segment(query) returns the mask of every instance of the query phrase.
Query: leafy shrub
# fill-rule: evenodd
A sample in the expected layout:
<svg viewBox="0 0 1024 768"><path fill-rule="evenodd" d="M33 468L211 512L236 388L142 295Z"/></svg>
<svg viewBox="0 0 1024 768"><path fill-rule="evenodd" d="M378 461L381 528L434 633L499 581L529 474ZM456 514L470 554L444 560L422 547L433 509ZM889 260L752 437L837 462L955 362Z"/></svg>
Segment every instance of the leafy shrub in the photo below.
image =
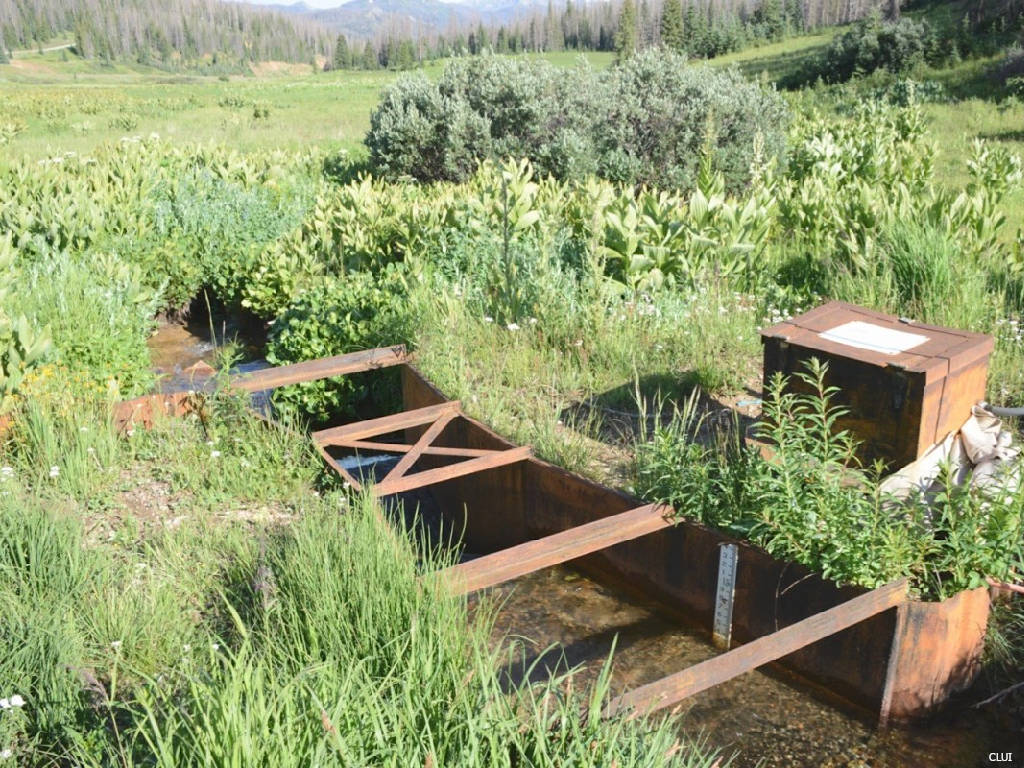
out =
<svg viewBox="0 0 1024 768"><path fill-rule="evenodd" d="M109 126L112 128L127 132L134 131L138 126L139 120L136 114L129 112L125 112L110 119Z"/></svg>
<svg viewBox="0 0 1024 768"><path fill-rule="evenodd" d="M836 389L824 386L825 367L812 360L807 371L797 374L815 393L807 396L788 392L781 376L771 384L757 436L772 446L774 456L768 461L734 433L709 446L695 441L701 426L692 409L656 429L650 441L637 446L636 488L642 495L671 503L680 514L752 540L776 557L800 562L837 582L873 587L906 575L924 595L939 599L984 584L986 575L1004 579L1024 566L1024 551L1019 538L1024 527L1024 493L995 494L974 488L955 488L950 481L932 499L917 498L899 506L880 494L873 472L865 472L853 458L857 444L848 431L836 432L836 422L845 412L834 404Z"/></svg>
<svg viewBox="0 0 1024 768"><path fill-rule="evenodd" d="M280 365L403 342L408 334L404 297L406 293L402 274L394 268L377 276L361 272L327 278L300 294L274 323L266 352L267 361ZM344 377L336 380L309 382L275 391L275 404L285 411L296 412L318 422L350 411L371 392L355 377Z"/></svg>
<svg viewBox="0 0 1024 768"><path fill-rule="evenodd" d="M296 296L323 272L323 267L310 247L301 236L295 234L282 238L268 246L260 256L252 271L239 274L241 305L259 317L273 319L286 310Z"/></svg>
<svg viewBox="0 0 1024 768"><path fill-rule="evenodd" d="M81 372L91 381L124 396L138 394L151 388L153 377L146 341L155 324L154 317L161 304L159 290L145 285L140 268L127 264L113 254L92 254L86 259L62 253L49 255L27 268L15 306L37 327L49 326L58 361L73 372Z"/></svg>
<svg viewBox="0 0 1024 768"><path fill-rule="evenodd" d="M745 79L735 68L723 71L704 66L685 66L685 58L649 50L633 57L604 75L603 103L595 105L599 174L614 181L640 183L690 190L696 185L702 155L709 147L714 169L723 175L727 189L735 191L747 182L758 145L763 159L780 158L785 148L789 111L779 95Z"/></svg>
<svg viewBox="0 0 1024 768"><path fill-rule="evenodd" d="M15 137L26 129L25 123L19 120L15 119L13 120L6 120L0 123L0 145L9 144Z"/></svg>
<svg viewBox="0 0 1024 768"><path fill-rule="evenodd" d="M218 106L229 109L245 109L253 104L252 100L237 95L227 94L218 99Z"/></svg>
<svg viewBox="0 0 1024 768"><path fill-rule="evenodd" d="M221 300L231 305L241 301L248 274L256 269L264 244L273 241L297 223L304 196L287 194L266 185L249 185L218 177L208 170L201 170L162 182L151 196L153 228L146 238L121 241L119 248L142 266L151 285L165 283L164 293L167 306L174 309L182 308L206 286L210 286Z"/></svg>
<svg viewBox="0 0 1024 768"><path fill-rule="evenodd" d="M715 167L722 172L730 189L740 188L748 178L757 143L765 157L782 156L789 113L780 96L746 80L735 70L723 71L685 66L685 57L662 51L644 51L608 72L598 73L583 67L566 73L543 61L490 56L475 57L450 63L437 86L420 74L402 77L388 88L373 115L366 141L374 168L391 177L409 176L424 181L466 179L483 159L529 158L540 171L561 178L581 178L592 171L619 182L690 188L695 184L701 148L710 145Z"/></svg>
<svg viewBox="0 0 1024 768"><path fill-rule="evenodd" d="M802 76L805 82L820 79L830 83L844 82L854 77L882 70L897 74L907 73L922 63L937 61L940 51L937 36L927 21L918 21L905 17L894 22L883 21L877 12L856 23L849 31L835 37L818 59L812 62Z"/></svg>
<svg viewBox="0 0 1024 768"><path fill-rule="evenodd" d="M48 329L33 328L24 314L11 318L5 310L19 276L14 265L14 252L11 238L9 233L0 238L0 415L9 407L11 397L19 391L26 377L52 354L52 345Z"/></svg>
<svg viewBox="0 0 1024 768"><path fill-rule="evenodd" d="M948 95L942 83L934 80L926 80L919 82L909 78L901 78L876 89L872 92L872 98L900 107L906 107L917 104L930 103L942 103L948 99Z"/></svg>

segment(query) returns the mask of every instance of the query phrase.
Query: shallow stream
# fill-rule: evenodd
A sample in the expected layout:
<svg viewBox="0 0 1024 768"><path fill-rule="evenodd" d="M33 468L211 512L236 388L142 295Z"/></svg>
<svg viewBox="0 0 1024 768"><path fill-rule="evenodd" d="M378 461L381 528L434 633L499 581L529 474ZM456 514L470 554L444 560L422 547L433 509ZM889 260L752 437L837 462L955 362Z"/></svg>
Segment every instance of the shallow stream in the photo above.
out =
<svg viewBox="0 0 1024 768"><path fill-rule="evenodd" d="M974 768L978 766L1024 767L1024 726L1006 711L993 706L978 711L969 705L982 696L967 696L965 702L923 728L878 732L868 719L859 719L828 704L803 685L771 670L751 672L686 700L681 724L686 735L703 738L740 768L756 766L858 767L875 766ZM566 567L545 569L489 591L501 604L494 633L494 644L517 644L517 662L507 670L512 677L520 676L543 653L534 675L578 666L580 686L593 681L615 645L613 685L617 692L653 681L717 654L704 633L685 628L663 616L656 608L604 586ZM150 341L154 367L162 376L161 389L190 388L193 380L187 369L199 362L211 362L216 352L207 332L178 325L164 325ZM990 753L1012 753L1010 760L989 760ZM243 369L266 366L258 360Z"/></svg>

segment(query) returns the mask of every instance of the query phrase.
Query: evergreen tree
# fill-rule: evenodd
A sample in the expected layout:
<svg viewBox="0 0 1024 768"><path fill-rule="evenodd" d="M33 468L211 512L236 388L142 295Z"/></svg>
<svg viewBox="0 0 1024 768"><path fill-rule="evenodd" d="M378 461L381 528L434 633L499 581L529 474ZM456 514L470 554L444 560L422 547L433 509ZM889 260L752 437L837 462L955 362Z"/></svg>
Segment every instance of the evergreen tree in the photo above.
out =
<svg viewBox="0 0 1024 768"><path fill-rule="evenodd" d="M685 38L684 34L682 0L666 0L663 8L660 26L661 46L673 51L685 52Z"/></svg>
<svg viewBox="0 0 1024 768"><path fill-rule="evenodd" d="M785 30L785 21L782 0L762 0L762 4L754 14L754 21L762 26L765 37L771 40L779 40L783 37Z"/></svg>
<svg viewBox="0 0 1024 768"><path fill-rule="evenodd" d="M555 12L552 0L549 0L545 20L544 49L547 51L553 51L562 50L564 39L562 30Z"/></svg>
<svg viewBox="0 0 1024 768"><path fill-rule="evenodd" d="M416 52L411 40L405 39L399 44L397 54L397 68L404 70L410 69L414 67L416 63Z"/></svg>
<svg viewBox="0 0 1024 768"><path fill-rule="evenodd" d="M333 58L333 69L348 69L352 63L352 59L347 40L344 34L339 34L335 44L335 48Z"/></svg>
<svg viewBox="0 0 1024 768"><path fill-rule="evenodd" d="M648 0L640 0L639 11L637 22L637 45L638 49L644 49L652 45L654 41L652 18L652 14Z"/></svg>
<svg viewBox="0 0 1024 768"><path fill-rule="evenodd" d="M388 69L394 69L398 68L398 43L394 38L389 38L381 47L380 53L378 58L381 66Z"/></svg>
<svg viewBox="0 0 1024 768"><path fill-rule="evenodd" d="M618 22L618 27L615 34L614 48L619 60L627 58L636 52L638 43L636 10L633 0L625 0L621 9Z"/></svg>
<svg viewBox="0 0 1024 768"><path fill-rule="evenodd" d="M579 21L577 37L577 47L584 50L591 50L595 48L595 43L589 18L584 15Z"/></svg>
<svg viewBox="0 0 1024 768"><path fill-rule="evenodd" d="M708 20L697 8L695 3L691 1L687 8L684 23L685 46L686 52L693 56L708 56Z"/></svg>
<svg viewBox="0 0 1024 768"><path fill-rule="evenodd" d="M378 59L377 54L374 49L371 42L367 41L365 44L361 59L361 68L367 70L373 70L378 68Z"/></svg>

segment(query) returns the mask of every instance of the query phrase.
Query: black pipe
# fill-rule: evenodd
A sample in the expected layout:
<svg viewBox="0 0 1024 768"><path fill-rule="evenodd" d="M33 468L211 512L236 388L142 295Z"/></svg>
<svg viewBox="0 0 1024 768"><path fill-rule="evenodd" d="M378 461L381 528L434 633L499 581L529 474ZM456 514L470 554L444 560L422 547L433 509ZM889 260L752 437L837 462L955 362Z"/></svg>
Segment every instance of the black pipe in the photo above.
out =
<svg viewBox="0 0 1024 768"><path fill-rule="evenodd" d="M993 406L981 401L980 407L998 417L1005 418L1024 417L1024 407L1015 407L1017 408Z"/></svg>

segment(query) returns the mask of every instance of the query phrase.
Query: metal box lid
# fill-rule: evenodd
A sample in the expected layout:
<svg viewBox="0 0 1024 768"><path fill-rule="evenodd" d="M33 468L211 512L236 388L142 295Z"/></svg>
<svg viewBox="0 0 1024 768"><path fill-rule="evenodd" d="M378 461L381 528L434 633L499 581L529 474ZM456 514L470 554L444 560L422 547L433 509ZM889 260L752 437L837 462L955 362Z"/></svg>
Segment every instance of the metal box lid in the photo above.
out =
<svg viewBox="0 0 1024 768"><path fill-rule="evenodd" d="M894 367L908 372L924 374L926 384L943 378L978 360L990 355L994 346L993 338L989 335L915 323L839 301L832 301L785 322L761 330L762 341L774 339L814 351L855 360L879 367Z"/></svg>

